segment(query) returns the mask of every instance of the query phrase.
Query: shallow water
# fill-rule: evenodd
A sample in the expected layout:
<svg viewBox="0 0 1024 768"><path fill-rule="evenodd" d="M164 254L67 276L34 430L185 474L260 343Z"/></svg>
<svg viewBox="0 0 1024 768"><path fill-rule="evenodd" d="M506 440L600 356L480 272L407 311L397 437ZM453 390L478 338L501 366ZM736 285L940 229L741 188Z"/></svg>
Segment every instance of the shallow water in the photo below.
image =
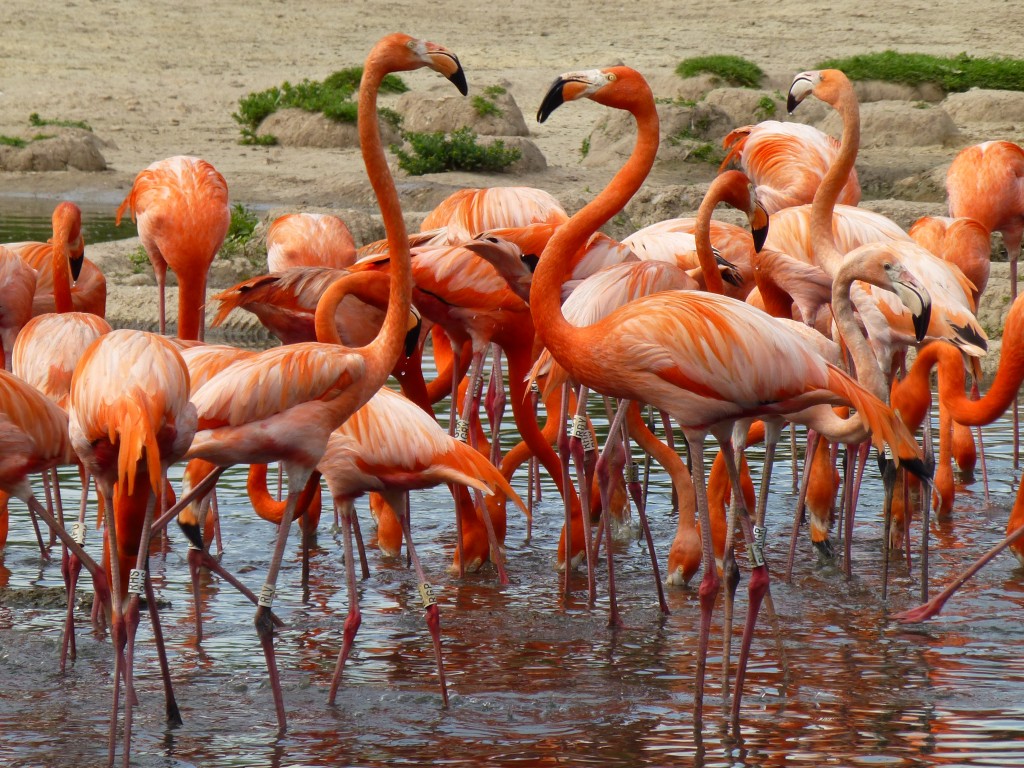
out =
<svg viewBox="0 0 1024 768"><path fill-rule="evenodd" d="M553 565L562 512L548 484L528 542L521 515L510 512L507 542L510 585L499 586L493 568L458 579L445 572L454 551L453 513L447 490L413 494L413 534L439 600L451 707L442 709L430 639L422 619L414 572L368 547L372 577L359 585L363 620L335 708L325 703L346 609L341 543L325 513L312 563L309 600L301 598L298 535L291 536L274 608L288 624L276 641L289 719L289 733L277 739L273 705L252 620L253 608L229 586L211 578L204 585L205 642L196 647L183 537L176 529L150 560L156 592L171 604L161 615L184 726L166 729L162 690L148 617L142 619L135 669L139 701L134 724L133 763L141 766L476 765L922 766L1024 766L1024 624L1024 576L1010 555L1001 556L949 603L942 616L924 625L904 627L887 620L887 614L917 605L919 564L893 563L888 607L880 602L881 549L880 483L873 465L868 469L853 550L855 578L847 584L837 565L821 565L803 533L792 585L776 577L772 589L784 643L781 659L764 615L753 648L744 699L741 741L726 739L721 705L720 609L713 630L704 729L699 744L693 733L692 714L698 603L695 589L669 589L670 616L660 617L646 552L636 541L622 541L616 551L619 606L627 628L607 629L605 566L599 568L599 604L587 607L585 576L576 576L571 597L565 600ZM0 606L0 765L60 765L76 754L76 765L103 765L106 758L112 663L110 643L91 634L86 615L78 616L78 659L63 676L56 670L62 611ZM1009 460L1009 424L1002 422L985 430L993 501L985 505L979 481L958 496L954 522L932 538L932 591L1002 536L1017 481ZM248 510L242 471L233 471L220 486L226 566L253 588L263 583L273 531ZM14 507L10 542L0 564L0 582L15 587L62 585L58 563L41 563L29 524ZM769 563L781 571L793 507L788 450L784 444L769 505ZM658 473L652 479L649 509L662 567L676 526L666 479ZM736 627L745 616L745 562ZM359 507L368 544L373 530L362 502ZM98 551L99 536L91 531L90 551ZM65 507L78 508L69 490Z"/></svg>
<svg viewBox="0 0 1024 768"><path fill-rule="evenodd" d="M25 196L20 197L0 196L0 243L31 241L44 242L52 236L51 217L54 209L60 200ZM118 201L107 204L72 200L82 209L82 224L84 241L88 244L135 237L137 232L134 224L127 215L118 227L114 224Z"/></svg>

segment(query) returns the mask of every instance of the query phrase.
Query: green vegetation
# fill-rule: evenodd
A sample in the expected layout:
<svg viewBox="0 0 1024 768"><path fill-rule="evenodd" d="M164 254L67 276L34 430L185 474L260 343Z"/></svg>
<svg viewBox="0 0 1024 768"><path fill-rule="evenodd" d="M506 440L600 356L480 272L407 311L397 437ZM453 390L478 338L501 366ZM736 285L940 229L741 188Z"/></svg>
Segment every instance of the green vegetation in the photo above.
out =
<svg viewBox="0 0 1024 768"><path fill-rule="evenodd" d="M223 258L230 258L244 253L245 247L252 237L254 231L259 222L259 216L241 204L237 203L231 207L231 218L227 234L218 255Z"/></svg>
<svg viewBox="0 0 1024 768"><path fill-rule="evenodd" d="M757 116L762 119L768 119L775 115L776 111L776 101L770 96L765 95L759 99L754 111Z"/></svg>
<svg viewBox="0 0 1024 768"><path fill-rule="evenodd" d="M729 55L712 55L685 59L677 65L676 74L684 78L690 77L703 73L713 74L730 85L744 87L758 87L764 75L759 66L741 57Z"/></svg>
<svg viewBox="0 0 1024 768"><path fill-rule="evenodd" d="M588 155L590 150L591 145L590 140L590 136L583 138L580 149L581 159L585 159Z"/></svg>
<svg viewBox="0 0 1024 768"><path fill-rule="evenodd" d="M135 250L128 255L128 260L131 266L133 274L140 274L144 272L150 264L148 254L143 246L139 245Z"/></svg>
<svg viewBox="0 0 1024 768"><path fill-rule="evenodd" d="M391 145L390 149L399 158L399 167L411 175L445 172L451 170L495 172L503 170L520 159L522 153L516 148L507 148L500 139L487 146L477 144L477 134L467 127L462 127L449 135L442 132L422 133L408 132L404 134L405 140L411 145L412 153L405 152L399 145Z"/></svg>
<svg viewBox="0 0 1024 768"><path fill-rule="evenodd" d="M472 105L478 116L483 117L491 115L500 116L503 112L496 102L496 97L504 94L508 91L503 87L498 85L493 85L484 89L483 95L474 96L471 101Z"/></svg>
<svg viewBox="0 0 1024 768"><path fill-rule="evenodd" d="M273 136L257 136L256 131L262 121L276 110L287 108L296 108L311 112L319 112L331 119L341 122L355 122L357 114L357 104L351 99L358 87L362 74L362 67L352 67L333 73L322 82L306 80L294 85L286 80L281 86L251 93L239 100L239 110L231 115L239 125L242 135L241 143L266 145L277 143ZM399 77L389 74L382 81L380 91L386 93L400 93L409 89ZM397 127L401 118L392 110L383 107L379 112L382 117Z"/></svg>
<svg viewBox="0 0 1024 768"><path fill-rule="evenodd" d="M491 115L497 116L502 114L502 111L493 100L480 95L472 97L471 103L478 116L483 117Z"/></svg>
<svg viewBox="0 0 1024 768"><path fill-rule="evenodd" d="M91 126L83 121L79 121L41 118L38 113L32 113L29 117L29 124L35 127L49 126L60 127L68 127L79 128L87 131L92 132Z"/></svg>
<svg viewBox="0 0 1024 768"><path fill-rule="evenodd" d="M17 148L21 148L26 146L28 142L25 139L3 135L0 135L0 145L13 147Z"/></svg>
<svg viewBox="0 0 1024 768"><path fill-rule="evenodd" d="M692 149L686 159L692 158L698 161L705 162L717 166L724 160L724 153L714 144L709 142L705 142L699 144Z"/></svg>
<svg viewBox="0 0 1024 768"><path fill-rule="evenodd" d="M934 84L947 93L966 91L972 87L1024 91L1024 59L1004 58L975 58L965 53L950 57L941 57L924 54L906 54L888 50L883 52L866 54L821 62L817 68L835 68L843 70L851 80L880 80L908 85Z"/></svg>

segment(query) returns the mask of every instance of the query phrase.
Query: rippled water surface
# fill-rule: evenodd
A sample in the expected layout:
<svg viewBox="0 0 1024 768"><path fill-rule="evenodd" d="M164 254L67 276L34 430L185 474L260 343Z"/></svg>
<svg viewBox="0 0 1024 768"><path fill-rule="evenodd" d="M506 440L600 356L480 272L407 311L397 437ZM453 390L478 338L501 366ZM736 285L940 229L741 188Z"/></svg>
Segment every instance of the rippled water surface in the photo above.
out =
<svg viewBox="0 0 1024 768"><path fill-rule="evenodd" d="M500 587L492 567L460 579L446 573L454 548L453 508L447 491L418 492L411 502L414 534L440 603L451 707L442 709L433 656L412 570L369 547L372 576L359 586L364 618L335 708L325 702L347 608L341 542L325 513L312 561L309 599L301 599L298 536L292 535L274 607L288 624L276 639L290 728L280 739L252 620L253 608L228 585L208 578L203 589L206 638L196 647L183 537L172 525L168 542L150 557L157 594L169 602L162 619L184 726L168 730L149 620L144 614L136 663L138 693L132 762L142 766L459 765L935 766L1024 766L1024 623L1024 576L1010 555L1000 557L928 624L906 628L887 620L887 614L918 604L918 557L892 565L888 607L880 601L881 547L880 483L873 465L868 470L854 544L855 578L846 583L838 566L821 564L803 533L793 583L772 582L784 653L781 658L763 615L747 675L740 741L726 739L721 708L720 610L713 631L704 733L698 742L691 725L698 607L696 589L669 589L670 616L660 617L646 551L635 541L623 540L616 551L618 594L626 629L607 629L605 566L599 568L599 602L587 607L585 577L577 576L568 600L552 567L562 512L548 484L528 542L522 517L511 513L507 539L510 585ZM78 621L78 659L64 676L56 670L62 611L9 604L0 611L0 765L69 765L105 763L113 659L109 642L92 634L86 615ZM986 429L992 497L986 505L979 482L958 496L955 520L932 536L932 591L1002 536L1017 481L1008 457L1008 424ZM226 566L253 588L262 584L274 531L248 508L242 471L230 473L220 490ZM19 588L62 585L58 563L42 563L21 508L13 506L11 537L0 564L0 582ZM793 510L788 450L783 450L769 507L769 563L781 572ZM662 565L676 527L667 480L654 473L649 508ZM737 609L737 626L745 615L745 573ZM364 534L369 542L373 527L361 501ZM98 533L91 534L90 550L98 551Z"/></svg>

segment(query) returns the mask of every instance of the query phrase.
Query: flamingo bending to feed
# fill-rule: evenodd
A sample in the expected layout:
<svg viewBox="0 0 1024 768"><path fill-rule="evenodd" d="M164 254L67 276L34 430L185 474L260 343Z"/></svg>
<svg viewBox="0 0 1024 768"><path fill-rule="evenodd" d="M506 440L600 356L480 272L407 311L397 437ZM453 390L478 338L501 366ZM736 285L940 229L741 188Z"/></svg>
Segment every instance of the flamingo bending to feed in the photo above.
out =
<svg viewBox="0 0 1024 768"><path fill-rule="evenodd" d="M82 217L80 208L73 203L65 201L57 205L52 215L53 235L46 243L30 242L9 243L5 245L37 272L37 278L32 313L36 315L55 312L74 311L86 312L105 317L106 295L106 279L95 263L84 257L85 242L82 233ZM71 299L68 309L58 309L58 295ZM64 289L69 271L72 283L69 289ZM59 253L62 259L55 258L55 252Z"/></svg>
<svg viewBox="0 0 1024 768"><path fill-rule="evenodd" d="M611 68L568 73L558 77L541 104L537 119L544 121L561 103L586 97L604 105L630 111L638 123L638 140L631 156L607 187L556 232L546 247L534 275L530 304L538 334L554 358L577 380L603 394L650 403L677 419L690 443L701 530L710 531L702 453L706 433L714 434L722 445L737 501L742 495L729 435L736 420L777 413L844 440L870 432L876 444L888 443L895 455L912 464L920 458L917 446L893 412L844 373L823 360L799 335L752 307L723 296L681 291L662 292L627 304L591 326L578 329L567 322L560 308L560 289L567 255L619 211L638 189L653 165L660 137L654 96L642 75L626 66ZM711 612L720 583L709 536L702 537L704 578L700 589L702 617L696 697L695 729L702 728L703 687ZM756 604L767 590L768 572L747 518L743 516L744 534L754 556L749 617L756 617ZM843 423L828 405L855 404L859 417ZM909 276L895 267L879 278L890 286ZM739 695L735 696L734 715L738 717ZM742 663L736 681L742 680Z"/></svg>
<svg viewBox="0 0 1024 768"><path fill-rule="evenodd" d="M329 214L309 212L297 212L283 215L275 219L268 228L266 238L268 272L274 273L294 267L307 266L345 268L354 263L356 256L355 242L347 226L339 217Z"/></svg>
<svg viewBox="0 0 1024 768"><path fill-rule="evenodd" d="M212 165L199 157L175 156L151 164L136 176L131 190L117 210L116 221L118 226L126 210L137 224L140 239L154 268L159 294L159 333L166 331L165 300L166 271L169 266L178 279L178 337L185 339L203 339L207 276L211 264L227 233L231 218L226 180Z"/></svg>
<svg viewBox="0 0 1024 768"><path fill-rule="evenodd" d="M181 724L173 694L154 597L147 573L149 546L156 502L165 498L167 466L184 456L196 430L196 409L189 401L189 373L176 347L160 335L132 330L118 330L102 335L85 351L73 376L69 401L69 429L73 446L83 464L96 478L104 500L106 536L113 609L112 636L115 648L114 694L110 728L109 759L113 763L121 676L125 682L124 765L129 766L134 695L133 674L134 643L139 621L139 597L145 592L153 621L167 700L168 723Z"/></svg>

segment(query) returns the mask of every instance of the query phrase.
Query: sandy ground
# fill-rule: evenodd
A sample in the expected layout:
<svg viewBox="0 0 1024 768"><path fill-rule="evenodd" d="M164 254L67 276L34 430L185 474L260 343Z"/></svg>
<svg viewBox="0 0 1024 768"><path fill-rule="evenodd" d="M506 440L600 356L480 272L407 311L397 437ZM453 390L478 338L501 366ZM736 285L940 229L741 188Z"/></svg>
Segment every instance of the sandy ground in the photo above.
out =
<svg viewBox="0 0 1024 768"><path fill-rule="evenodd" d="M425 211L446 192L462 185L525 184L549 189L570 208L602 186L614 169L580 163L580 145L604 111L586 102L538 126L532 117L550 81L561 72L622 62L642 70L651 80L665 79L682 57L727 52L755 60L771 77L770 87L785 90L794 73L813 67L826 57L888 49L949 55L965 51L978 56L1004 54L1010 1L891 3L880 0L837 1L827 4L795 0L756 4L732 0L650 1L626 5L601 1L555 3L537 0L513 3L323 1L289 4L268 0L224 4L193 0L157 5L129 0L10 0L0 5L3 44L0 48L0 135L25 135L28 115L87 122L106 143L107 172L0 173L0 194L117 203L127 191L135 174L151 162L175 154L195 154L209 160L227 177L233 200L278 209L304 207L343 209L371 204L357 150L242 146L232 114L242 96L289 80L320 79L339 68L359 64L378 37L397 28L446 45L461 57L473 93L495 83L505 83L526 115L532 139L548 159L547 170L523 176L452 174L401 180L406 211ZM414 90L450 92L450 86L432 73L413 73L405 79ZM947 164L960 146L930 148L929 163ZM964 144L983 138L1014 138L964 134ZM650 183L674 183L663 175ZM934 203L919 212L937 213Z"/></svg>

